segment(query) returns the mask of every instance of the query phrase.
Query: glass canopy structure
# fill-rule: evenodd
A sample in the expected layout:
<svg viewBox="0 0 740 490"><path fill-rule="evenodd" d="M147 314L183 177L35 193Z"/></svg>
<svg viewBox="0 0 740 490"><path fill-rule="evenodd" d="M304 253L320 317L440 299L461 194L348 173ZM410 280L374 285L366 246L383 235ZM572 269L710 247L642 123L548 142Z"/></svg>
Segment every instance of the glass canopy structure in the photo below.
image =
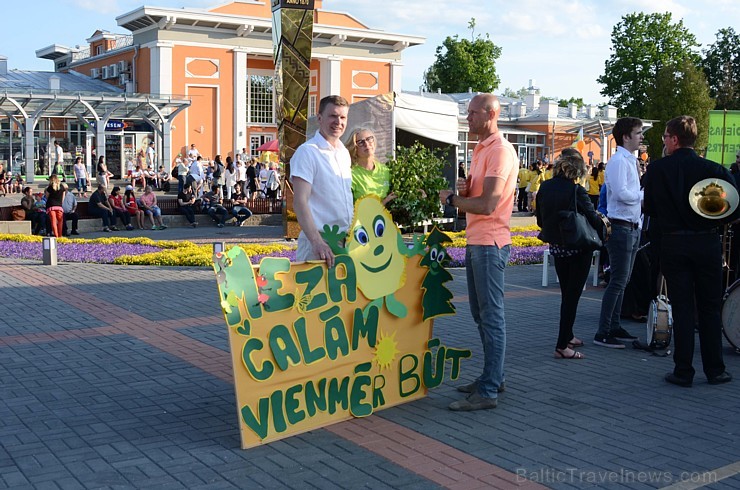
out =
<svg viewBox="0 0 740 490"><path fill-rule="evenodd" d="M146 122L152 129L156 136L158 152L164 162L172 162L171 134L174 120L180 112L190 106L191 101L183 96L165 96L135 93L95 92L29 89L21 87L4 88L0 85L0 122L4 119L13 123L8 125L8 134L13 135L13 125L19 134L18 146L21 150L20 154L25 166L26 180L32 184L34 173L34 134L40 119L76 119L86 131L85 160L89 170L92 165L91 158L92 142L94 137L96 156L105 155L105 144L106 128L110 121L136 120Z"/></svg>

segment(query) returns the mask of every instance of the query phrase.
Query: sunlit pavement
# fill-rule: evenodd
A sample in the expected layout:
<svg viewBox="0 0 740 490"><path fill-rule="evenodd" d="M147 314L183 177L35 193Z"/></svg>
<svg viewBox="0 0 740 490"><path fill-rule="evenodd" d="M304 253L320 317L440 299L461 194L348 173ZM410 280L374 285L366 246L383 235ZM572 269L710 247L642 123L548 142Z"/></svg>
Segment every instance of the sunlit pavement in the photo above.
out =
<svg viewBox="0 0 740 490"><path fill-rule="evenodd" d="M698 353L694 361L699 373L691 390L666 384L661 377L672 368L672 360L631 349L609 350L591 345L599 313L601 289L589 287L581 300L575 333L586 341L584 361L553 360L560 298L552 269L550 287L541 288L541 266L515 266L506 270L506 306L508 341L506 364L507 389L495 410L461 413L445 408L458 397L455 385L472 381L481 369L480 339L470 320L464 270L452 270L457 315L435 321L435 334L447 345L473 349L473 358L463 362L461 379L441 385L422 400L248 450L241 451L225 322L218 306L214 272L207 268L117 266L64 263L54 267L28 261L0 259L0 380L0 488L437 488L542 488L660 488L687 478L700 483L718 480L707 488L738 488L740 381L711 387L701 375ZM725 348L727 370L740 376L740 356ZM259 231L233 228L248 237L260 232L279 240L283 229L274 227ZM156 234L171 240L196 229L167 229ZM231 230L211 228L198 237L207 241ZM644 337L644 324L624 322L628 331Z"/></svg>

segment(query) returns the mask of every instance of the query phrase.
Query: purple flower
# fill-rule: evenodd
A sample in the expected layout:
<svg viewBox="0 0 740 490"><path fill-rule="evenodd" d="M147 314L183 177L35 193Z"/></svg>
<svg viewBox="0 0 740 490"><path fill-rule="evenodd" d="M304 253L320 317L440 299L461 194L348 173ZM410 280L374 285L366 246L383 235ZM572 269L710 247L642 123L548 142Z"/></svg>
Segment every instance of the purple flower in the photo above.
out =
<svg viewBox="0 0 740 490"><path fill-rule="evenodd" d="M548 247L545 245L534 247L511 247L511 252L509 261L509 265L525 265L542 263L543 253ZM465 267L465 249L458 247L449 247L446 252L450 258L450 262L447 267Z"/></svg>
<svg viewBox="0 0 740 490"><path fill-rule="evenodd" d="M528 231L516 232L512 232L511 236L531 237L538 237L538 236L540 232L539 230L535 231Z"/></svg>
<svg viewBox="0 0 740 490"><path fill-rule="evenodd" d="M544 250L548 248L547 244L542 246L530 247L512 247L509 261L509 265L525 265L542 263Z"/></svg>
<svg viewBox="0 0 740 490"><path fill-rule="evenodd" d="M267 254L262 254L254 255L250 256L250 260L252 264L257 264L265 257L281 257L288 258L293 263L296 259L296 249L286 250L271 253Z"/></svg>
<svg viewBox="0 0 740 490"><path fill-rule="evenodd" d="M161 251L159 247L131 244L91 244L69 243L63 244L57 243L57 257L59 261L68 262L111 263L118 257L122 255L138 255ZM0 241L0 256L4 257L37 260L42 260L43 243Z"/></svg>

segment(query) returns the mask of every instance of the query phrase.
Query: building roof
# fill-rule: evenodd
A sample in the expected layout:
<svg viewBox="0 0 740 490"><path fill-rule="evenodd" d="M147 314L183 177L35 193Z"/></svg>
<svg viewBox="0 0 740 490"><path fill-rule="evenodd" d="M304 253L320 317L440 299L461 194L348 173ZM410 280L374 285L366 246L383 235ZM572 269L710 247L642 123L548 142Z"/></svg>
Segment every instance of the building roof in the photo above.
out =
<svg viewBox="0 0 740 490"><path fill-rule="evenodd" d="M118 25L133 32L156 26L163 29L170 29L177 25L184 27L193 27L234 31L237 36L247 36L254 32L255 34L272 35L272 18L252 15L241 15L188 8L178 9L143 6L116 18ZM313 40L324 39L332 44L347 43L367 43L386 46L396 51L424 43L425 37L391 33L380 30L367 28L356 20L349 26L337 26L321 24L321 13L348 16L344 13L318 10L318 19L313 28Z"/></svg>
<svg viewBox="0 0 740 490"><path fill-rule="evenodd" d="M190 105L190 100L183 97L172 96L168 97L146 94L127 94L120 88L75 72L45 72L21 70L10 70L5 74L0 74L0 114L26 119L31 116L81 118L100 117L106 114L112 119L130 119L139 118L160 119ZM51 81L53 76L59 79L59 89L52 89Z"/></svg>
<svg viewBox="0 0 740 490"><path fill-rule="evenodd" d="M51 93L51 77L57 77L60 82L60 90L64 92L83 93L107 93L114 94L123 93L122 89L99 80L91 78L73 71L68 73L22 70L13 69L4 74L0 74L0 93L7 91L18 92L32 91L38 93Z"/></svg>

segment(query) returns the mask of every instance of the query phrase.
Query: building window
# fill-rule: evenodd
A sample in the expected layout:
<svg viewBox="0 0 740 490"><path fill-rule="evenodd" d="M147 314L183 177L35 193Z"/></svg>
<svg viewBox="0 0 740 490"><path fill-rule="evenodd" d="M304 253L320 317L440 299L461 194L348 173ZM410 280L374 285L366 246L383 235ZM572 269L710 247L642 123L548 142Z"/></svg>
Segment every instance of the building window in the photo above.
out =
<svg viewBox="0 0 740 490"><path fill-rule="evenodd" d="M310 117L316 115L317 111L317 95L310 95L309 97L308 112L308 116Z"/></svg>
<svg viewBox="0 0 740 490"><path fill-rule="evenodd" d="M273 134L257 134L250 136L250 156L253 158L259 158L260 154L257 150L260 146L275 138Z"/></svg>
<svg viewBox="0 0 740 490"><path fill-rule="evenodd" d="M95 56L103 54L103 45L101 44L99 45L97 45L95 49Z"/></svg>
<svg viewBox="0 0 740 490"><path fill-rule="evenodd" d="M275 120L274 101L275 101L274 88L274 77L270 75L249 75L248 93L249 115L248 122L254 124L274 124Z"/></svg>
<svg viewBox="0 0 740 490"><path fill-rule="evenodd" d="M81 123L77 122L69 122L69 140L71 145L85 147L86 129Z"/></svg>

